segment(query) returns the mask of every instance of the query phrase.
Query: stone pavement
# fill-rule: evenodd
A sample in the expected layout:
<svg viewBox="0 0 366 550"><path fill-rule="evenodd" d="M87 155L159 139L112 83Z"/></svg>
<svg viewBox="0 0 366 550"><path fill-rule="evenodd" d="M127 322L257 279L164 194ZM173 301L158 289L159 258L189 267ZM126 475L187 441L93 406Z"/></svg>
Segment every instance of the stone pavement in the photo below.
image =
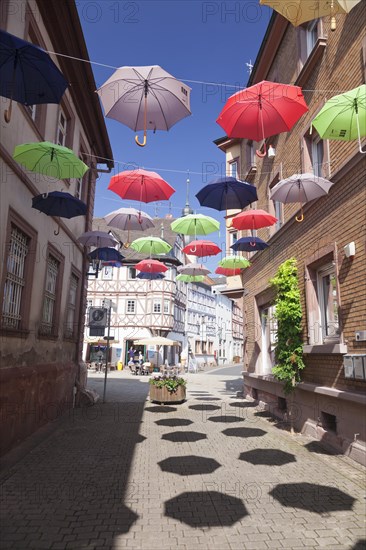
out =
<svg viewBox="0 0 366 550"><path fill-rule="evenodd" d="M365 547L365 469L345 457L331 454L321 449L317 443L299 435L293 436L268 420L248 402L236 397L236 392L241 389L240 366L196 374L188 374L188 398L186 403L168 407L151 404L148 400L148 377L133 377L128 371L111 373L108 380L107 403L71 411L55 421L43 439L35 437L20 447L3 461L6 465L1 478L1 549L96 550L131 548L145 550L171 549L184 550L242 550L318 548L360 550ZM95 374L89 381L89 386L103 393L103 375Z"/></svg>

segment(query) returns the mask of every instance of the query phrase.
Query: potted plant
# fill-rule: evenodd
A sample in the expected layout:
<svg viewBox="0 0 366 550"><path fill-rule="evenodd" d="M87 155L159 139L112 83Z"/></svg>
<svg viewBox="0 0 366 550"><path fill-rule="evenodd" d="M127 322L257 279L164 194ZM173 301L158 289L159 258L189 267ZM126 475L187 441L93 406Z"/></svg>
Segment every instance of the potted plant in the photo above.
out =
<svg viewBox="0 0 366 550"><path fill-rule="evenodd" d="M150 378L150 401L161 403L180 403L184 401L186 397L186 381L184 378L173 375L170 376L166 375L158 375Z"/></svg>

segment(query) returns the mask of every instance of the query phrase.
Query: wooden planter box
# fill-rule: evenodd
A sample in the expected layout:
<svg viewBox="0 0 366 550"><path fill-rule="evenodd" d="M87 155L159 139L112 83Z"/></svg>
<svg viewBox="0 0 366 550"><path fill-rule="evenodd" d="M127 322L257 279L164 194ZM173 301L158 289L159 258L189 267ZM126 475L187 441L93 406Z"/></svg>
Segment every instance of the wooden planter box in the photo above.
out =
<svg viewBox="0 0 366 550"><path fill-rule="evenodd" d="M186 398L186 386L178 386L177 391L175 392L169 392L167 388L159 388L151 383L150 387L150 391L149 395L150 397L150 401L160 403L182 403Z"/></svg>

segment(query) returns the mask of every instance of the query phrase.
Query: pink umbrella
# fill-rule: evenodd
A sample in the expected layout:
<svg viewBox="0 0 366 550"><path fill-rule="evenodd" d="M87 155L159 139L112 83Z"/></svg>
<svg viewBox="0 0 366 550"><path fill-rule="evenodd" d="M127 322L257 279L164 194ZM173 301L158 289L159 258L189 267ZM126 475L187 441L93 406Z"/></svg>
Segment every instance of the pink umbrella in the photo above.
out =
<svg viewBox="0 0 366 550"><path fill-rule="evenodd" d="M215 273L227 276L231 276L238 275L241 273L241 269L236 268L234 269L228 268L224 268L220 266L215 269Z"/></svg>
<svg viewBox="0 0 366 550"><path fill-rule="evenodd" d="M190 255L194 255L198 257L209 256L217 255L222 250L216 244L210 241L202 240L194 240L183 248L183 252Z"/></svg>
<svg viewBox="0 0 366 550"><path fill-rule="evenodd" d="M155 201L168 200L175 191L160 175L155 172L140 169L124 171L112 177L109 184L108 188L124 199L136 200L142 202L147 203Z"/></svg>
<svg viewBox="0 0 366 550"><path fill-rule="evenodd" d="M139 263L135 265L135 269L142 272L147 273L160 273L165 272L169 269L163 263L157 260L146 259L139 262Z"/></svg>
<svg viewBox="0 0 366 550"><path fill-rule="evenodd" d="M263 210L258 209L256 210L252 210L244 211L232 218L232 224L236 229L241 230L252 230L270 226L274 224L278 221L277 218L271 215L267 212Z"/></svg>

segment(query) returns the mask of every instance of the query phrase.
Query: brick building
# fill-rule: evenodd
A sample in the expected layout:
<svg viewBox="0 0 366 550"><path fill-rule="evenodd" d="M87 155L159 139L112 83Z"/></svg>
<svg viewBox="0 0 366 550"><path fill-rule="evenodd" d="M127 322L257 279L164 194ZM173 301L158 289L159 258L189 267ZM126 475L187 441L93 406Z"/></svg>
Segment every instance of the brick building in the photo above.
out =
<svg viewBox="0 0 366 550"><path fill-rule="evenodd" d="M251 255L252 266L244 271L240 282L236 279L231 291L244 295L245 337L244 380L245 395L253 398L277 417L286 417L287 402L281 385L272 375L276 329L272 316L274 294L269 282L284 261L292 256L297 259L303 321L304 359L306 366L302 374L302 380L295 392L295 425L298 430L324 441L361 462L365 462L366 423L365 418L366 390L366 374L362 367L362 355L366 353L366 341L355 334L366 329L366 269L365 246L366 222L366 159L358 150L358 142L324 141L314 131L310 133L311 122L328 98L365 83L366 43L365 33L366 5L360 2L347 16L337 16L337 29L331 33L329 18L312 21L296 28L275 12L271 19L247 86L266 80L301 86L309 109L290 131L266 140L275 148L275 157L257 158L255 154L258 144L245 140L222 138L215 143L225 152L228 174L234 164L242 179L256 185L259 199L254 207L269 211L279 219L277 225L257 231L258 235L269 243L269 248ZM298 224L295 218L299 211L298 204L285 205L270 200L270 190L278 181L297 173L311 172L331 180L333 184L329 194L304 206L304 221ZM228 243L248 232L236 232L230 225L230 219L236 212L228 212ZM354 374L345 371L344 363L346 355L356 355ZM353 241L356 251L354 257L347 257L344 247Z"/></svg>

